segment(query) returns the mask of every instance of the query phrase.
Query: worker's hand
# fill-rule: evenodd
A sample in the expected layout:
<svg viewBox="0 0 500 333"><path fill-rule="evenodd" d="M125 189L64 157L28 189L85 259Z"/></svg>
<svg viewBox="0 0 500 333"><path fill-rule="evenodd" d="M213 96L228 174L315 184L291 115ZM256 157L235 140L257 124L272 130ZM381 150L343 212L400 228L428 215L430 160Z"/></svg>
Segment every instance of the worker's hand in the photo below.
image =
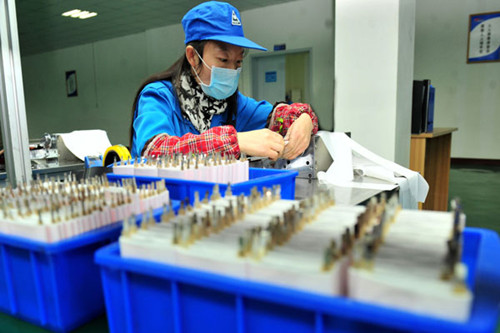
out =
<svg viewBox="0 0 500 333"><path fill-rule="evenodd" d="M237 133L237 135L240 151L252 156L267 157L273 160L277 160L282 155L285 146L283 137L277 133L267 129L257 130Z"/></svg>
<svg viewBox="0 0 500 333"><path fill-rule="evenodd" d="M311 117L305 113L298 117L289 128L286 135L284 139L286 143L285 149L282 157L290 160L295 158L302 154L309 145L313 128Z"/></svg>

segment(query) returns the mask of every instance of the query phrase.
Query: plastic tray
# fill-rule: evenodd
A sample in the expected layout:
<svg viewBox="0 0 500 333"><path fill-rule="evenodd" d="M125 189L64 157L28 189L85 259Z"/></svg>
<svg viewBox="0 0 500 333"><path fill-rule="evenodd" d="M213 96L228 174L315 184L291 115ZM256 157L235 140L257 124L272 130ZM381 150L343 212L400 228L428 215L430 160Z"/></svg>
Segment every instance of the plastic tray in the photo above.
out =
<svg viewBox="0 0 500 333"><path fill-rule="evenodd" d="M67 332L85 323L105 311L99 268L94 262L94 254L96 250L118 239L122 226L122 222L118 222L59 242L49 244L30 240L24 238L0 234L0 311L57 332ZM179 202L173 201L172 205L175 211L180 207ZM162 209L158 209L153 213L157 218L161 215ZM138 223L142 217L137 217Z"/></svg>
<svg viewBox="0 0 500 333"><path fill-rule="evenodd" d="M298 171L250 168L249 169L249 181L238 183L231 185L231 189L234 194L244 193L246 195L250 194L252 188L257 187L261 192L263 187L271 187L279 184L281 187L281 195L283 199L294 199L295 193L295 179L298 175ZM169 191L170 198L177 200L183 200L189 197L190 203L194 203L194 193L199 191L200 201L204 196L207 191L211 194L215 183L208 182L184 180L167 178L136 176L127 176L123 175L107 174L109 180L114 182L119 181L124 178L135 178L138 186L160 180L165 179L166 185ZM227 184L219 184L219 188L222 196L227 188Z"/></svg>
<svg viewBox="0 0 500 333"><path fill-rule="evenodd" d="M354 301L344 297L329 297L256 282L250 282L209 273L134 259L121 258L118 244L114 243L96 252L96 262L100 265L109 326L111 333L160 332L316 332L396 332L407 331L430 332L489 332L494 331L499 312L498 307L500 299L500 242L497 234L489 230L469 228L464 231L464 247L463 258L472 273L468 282L474 287L475 297L470 319L467 323L458 323Z"/></svg>

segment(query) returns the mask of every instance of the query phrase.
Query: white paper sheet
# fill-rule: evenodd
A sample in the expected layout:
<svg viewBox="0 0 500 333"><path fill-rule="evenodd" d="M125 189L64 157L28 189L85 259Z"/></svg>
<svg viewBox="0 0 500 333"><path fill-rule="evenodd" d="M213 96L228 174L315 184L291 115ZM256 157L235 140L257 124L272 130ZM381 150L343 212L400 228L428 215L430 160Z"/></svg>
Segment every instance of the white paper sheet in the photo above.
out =
<svg viewBox="0 0 500 333"><path fill-rule="evenodd" d="M327 182L334 184L344 184L353 181L352 155L352 151L349 143L347 139L350 139L343 133L336 133L320 131L318 133L322 138L325 145L333 160L333 162L326 172L318 172L318 179L322 178L327 179Z"/></svg>
<svg viewBox="0 0 500 333"><path fill-rule="evenodd" d="M391 187L386 184L370 184L364 179L362 183L352 182L352 174L354 169L365 176L381 179L388 182L399 186L400 201L403 207L407 209L418 209L418 202L424 202L428 192L429 186L423 177L418 173L403 167L391 161L389 161L375 154L348 137L345 133L336 133L321 131L317 133L323 140L329 152L334 160L331 167L325 172L318 172L318 180L322 183L328 183L340 186L361 187L375 189L386 190ZM348 169L350 169L351 178L349 180ZM334 163L338 163L336 168L334 168ZM338 160L343 158L343 162Z"/></svg>
<svg viewBox="0 0 500 333"><path fill-rule="evenodd" d="M60 133L58 134L62 139L66 147L78 158L83 161L86 156L97 156L104 155L106 149L111 146L107 133L103 130L80 130L67 133Z"/></svg>
<svg viewBox="0 0 500 333"><path fill-rule="evenodd" d="M353 155L353 164L352 166L355 174L366 177L370 177L374 178L379 179L393 183L398 183L395 177L394 172L380 165L375 164L375 163L370 161L355 153Z"/></svg>

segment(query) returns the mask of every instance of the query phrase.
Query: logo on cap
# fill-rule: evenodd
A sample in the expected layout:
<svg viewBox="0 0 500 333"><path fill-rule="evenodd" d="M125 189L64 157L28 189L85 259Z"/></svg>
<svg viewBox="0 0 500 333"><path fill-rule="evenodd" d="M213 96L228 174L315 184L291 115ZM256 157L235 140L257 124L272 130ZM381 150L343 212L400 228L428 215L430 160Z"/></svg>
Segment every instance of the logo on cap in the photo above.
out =
<svg viewBox="0 0 500 333"><path fill-rule="evenodd" d="M232 12L232 25L236 25L241 26L241 23L236 14L234 10Z"/></svg>

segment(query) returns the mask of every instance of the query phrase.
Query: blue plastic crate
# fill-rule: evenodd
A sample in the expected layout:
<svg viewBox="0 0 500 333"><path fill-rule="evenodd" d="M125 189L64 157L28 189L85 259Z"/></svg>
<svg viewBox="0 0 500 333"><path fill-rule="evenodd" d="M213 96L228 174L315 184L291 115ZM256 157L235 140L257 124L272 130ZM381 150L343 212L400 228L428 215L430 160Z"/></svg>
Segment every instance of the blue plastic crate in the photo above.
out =
<svg viewBox="0 0 500 333"><path fill-rule="evenodd" d="M464 245L463 258L472 273L468 281L476 293L470 320L462 324L355 301L344 297L330 297L261 283L245 281L220 275L155 263L142 260L121 258L118 244L114 243L96 252L96 262L100 265L110 333L167 332L288 332L407 332L411 331L426 332L494 332L499 313L498 306L500 299L500 242L497 234L488 230L469 228L464 231Z"/></svg>
<svg viewBox="0 0 500 333"><path fill-rule="evenodd" d="M49 244L9 235L0 234L0 311L51 330L59 332L67 332L89 321L93 318L101 314L105 311L99 268L94 262L94 254L96 250L117 240L121 231L122 223L118 222L59 242ZM161 208L154 211L154 216L158 219L163 211ZM178 210L180 205L178 201L172 201L173 210ZM137 222L141 220L139 215Z"/></svg>
<svg viewBox="0 0 500 333"><path fill-rule="evenodd" d="M122 226L117 223L73 238L50 244L28 240L23 238L0 234L0 311L54 331L64 332L74 329L104 312L104 304L102 296L99 270L93 261L93 254L99 248L117 240Z"/></svg>
<svg viewBox="0 0 500 333"><path fill-rule="evenodd" d="M263 187L271 187L274 185L281 185L281 195L283 199L295 199L295 179L298 175L298 171L286 170L267 169L253 168L249 168L249 181L238 183L231 185L232 194L238 194L243 193L248 196L253 188L257 187L260 192ZM130 176L111 174L107 174L109 181L116 182L126 178L135 178L138 186L160 180L164 179L169 192L170 198L177 200L183 200L189 197L190 203L194 203L194 193L199 191L200 197L200 201L204 197L207 190L211 196L215 183L167 178L138 176ZM223 195L227 188L227 184L219 184L220 191Z"/></svg>

